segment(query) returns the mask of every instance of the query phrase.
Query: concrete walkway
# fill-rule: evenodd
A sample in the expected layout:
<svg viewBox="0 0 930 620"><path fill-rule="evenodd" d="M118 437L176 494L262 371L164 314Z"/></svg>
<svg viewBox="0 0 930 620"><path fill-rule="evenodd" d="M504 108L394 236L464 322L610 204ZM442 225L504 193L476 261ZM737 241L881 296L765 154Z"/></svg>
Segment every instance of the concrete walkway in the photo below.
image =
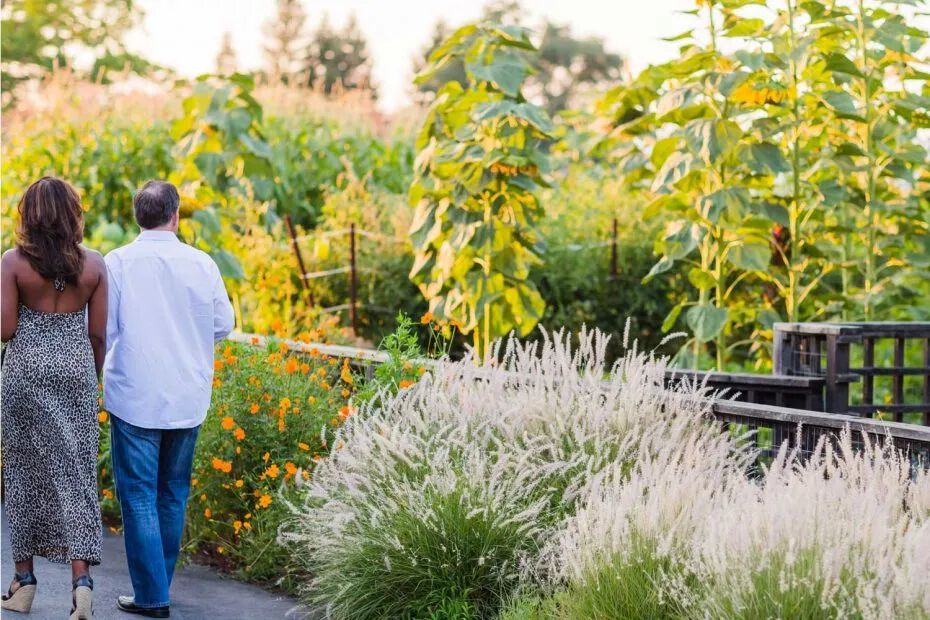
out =
<svg viewBox="0 0 930 620"><path fill-rule="evenodd" d="M196 565L178 567L173 581L171 618L178 620L267 620L307 618L313 616L292 599L221 576L210 568ZM118 611L115 606L117 594L132 594L122 537L105 532L103 542L103 564L93 568L95 616L96 620L131 620L138 617ZM18 618L25 620L62 620L67 618L70 608L70 566L50 563L43 558L35 558L35 572L39 585L31 613L26 615L3 611L3 620ZM5 593L13 576L14 567L11 559L7 518L4 510L2 518L2 564L0 568L0 587Z"/></svg>

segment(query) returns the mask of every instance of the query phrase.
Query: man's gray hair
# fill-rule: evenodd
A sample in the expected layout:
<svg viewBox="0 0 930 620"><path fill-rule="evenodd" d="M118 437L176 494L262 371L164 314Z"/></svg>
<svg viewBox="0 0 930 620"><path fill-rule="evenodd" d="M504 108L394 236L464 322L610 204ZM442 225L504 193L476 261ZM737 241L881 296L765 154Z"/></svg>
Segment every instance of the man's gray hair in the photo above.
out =
<svg viewBox="0 0 930 620"><path fill-rule="evenodd" d="M179 194L175 186L170 183L164 181L150 180L136 194L133 201L135 218L139 226L143 229L153 229L168 223L174 214L178 210L180 201Z"/></svg>

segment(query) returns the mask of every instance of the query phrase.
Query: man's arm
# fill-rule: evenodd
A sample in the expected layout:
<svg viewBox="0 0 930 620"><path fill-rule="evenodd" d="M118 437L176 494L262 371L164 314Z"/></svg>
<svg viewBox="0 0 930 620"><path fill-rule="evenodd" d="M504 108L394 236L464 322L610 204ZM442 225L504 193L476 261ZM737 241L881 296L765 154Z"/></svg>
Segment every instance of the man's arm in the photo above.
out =
<svg viewBox="0 0 930 620"><path fill-rule="evenodd" d="M221 275L217 267L215 273L214 296L214 341L218 341L226 337L233 330L235 323L234 312L231 304Z"/></svg>
<svg viewBox="0 0 930 620"><path fill-rule="evenodd" d="M108 295L107 310L106 341L106 350L109 354L119 335L119 324L118 320L121 295L121 265L120 260L117 254L111 252L104 259L106 265L107 275L107 291Z"/></svg>

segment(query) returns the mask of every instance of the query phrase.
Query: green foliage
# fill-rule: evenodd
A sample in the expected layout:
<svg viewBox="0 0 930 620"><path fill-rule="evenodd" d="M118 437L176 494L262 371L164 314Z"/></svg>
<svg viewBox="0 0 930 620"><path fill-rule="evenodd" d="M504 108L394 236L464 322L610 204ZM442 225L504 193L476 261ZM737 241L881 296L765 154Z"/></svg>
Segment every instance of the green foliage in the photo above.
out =
<svg viewBox="0 0 930 620"><path fill-rule="evenodd" d="M669 620L688 617L684 603L694 596L697 589L696 580L688 575L684 566L667 556L660 555L657 550L658 542L632 537L629 554L623 558L605 558L599 566L588 570L584 576L553 597L547 604L553 619L568 620L585 620L591 618L648 618L658 620ZM676 581L683 585L679 592L662 592L657 585ZM758 617L797 617L793 616L753 616Z"/></svg>
<svg viewBox="0 0 930 620"><path fill-rule="evenodd" d="M320 598L330 604L337 617L364 619L369 618L485 618L498 608L500 601L515 584L502 580L498 572L499 565L517 562L520 554L534 547L535 543L518 521L494 505L478 506L472 494L457 489L443 495L434 490L423 500L430 505L428 521L415 508L401 505L376 525L369 522L354 524L364 529L365 545L347 547L337 570L325 569L318 572L316 584Z"/></svg>
<svg viewBox="0 0 930 620"><path fill-rule="evenodd" d="M674 38L683 42L680 59L644 71L631 84L615 88L600 101L596 110L611 128L593 153L607 157L623 171L629 190L641 192L649 202L643 214L665 222L655 246L661 257L644 281L662 277L676 264L683 265L693 292L679 301L664 323L669 329L683 318L694 336L692 349L681 360L698 367L706 343L712 342L717 368L725 368L731 355L749 339L762 337L773 321L819 318L871 319L879 307L887 311L914 298L901 283L926 274L924 265L909 265L904 257L921 252L917 241L927 233L927 202L916 189L928 155L915 139L926 104L926 81L917 69L926 34L908 26L893 2L839 4L786 0L749 9L742 2L704 1L694 13L700 26Z"/></svg>
<svg viewBox="0 0 930 620"><path fill-rule="evenodd" d="M619 80L624 63L620 55L606 50L602 40L594 37L581 38L573 35L569 27L560 25L544 20L538 29L542 34L539 46L539 53L531 59L533 74L527 77L528 91L535 92L550 115L555 115L576 104L577 96L587 88ZM428 80L418 83L418 91L424 99L431 100L444 85L453 80L466 87L468 82L463 62L459 59L453 59ZM522 24L527 12L516 2L497 2L485 6L483 19L489 22L504 24ZM424 50L423 60L415 59L414 70L418 73L428 61L429 57L451 33L444 21L440 20L435 26L430 43Z"/></svg>
<svg viewBox="0 0 930 620"><path fill-rule="evenodd" d="M419 285L435 316L460 324L464 333L473 333L477 351L485 351L491 339L515 329L525 336L542 316L544 303L535 287L527 280L532 266L540 262L541 241L535 227L543 212L536 195L549 165L544 145L550 140L551 124L543 109L525 101L520 89L530 70L528 55L534 49L523 28L472 24L456 31L431 55L431 64L417 77L418 81L428 80L451 60L462 59L471 85L467 90L455 82L444 87L430 109L417 140L418 155L409 199L415 210L410 236L417 252L410 278Z"/></svg>
<svg viewBox="0 0 930 620"><path fill-rule="evenodd" d="M86 229L94 248L106 250L125 241L127 232L136 230L132 208L132 198L137 187L150 178L166 178L173 168L174 162L168 126L164 122L144 123L127 119L94 119L73 123L47 123L38 119L27 121L18 131L9 133L9 141L4 144L2 175L2 213L4 220L3 248L11 246L17 205L22 194L31 183L44 175L62 176L79 189L86 212Z"/></svg>
<svg viewBox="0 0 930 620"><path fill-rule="evenodd" d="M138 3L131 0L11 0L3 3L0 52L2 59L2 87L5 108L12 100L12 89L21 80L58 67L70 66L76 49L96 56L96 62L92 74L95 80L103 67L122 70L127 66L136 73L144 73L153 66L137 56L126 52L121 43L122 36L140 21L142 13Z"/></svg>
<svg viewBox="0 0 930 620"><path fill-rule="evenodd" d="M414 325L408 316L398 313L395 330L383 338L378 350L387 354L388 358L385 362L377 364L374 369L373 380L363 384L356 395L356 403L366 403L376 398L380 390L387 390L387 394L394 395L399 390L417 381L424 370L418 363L426 356L420 346Z"/></svg>

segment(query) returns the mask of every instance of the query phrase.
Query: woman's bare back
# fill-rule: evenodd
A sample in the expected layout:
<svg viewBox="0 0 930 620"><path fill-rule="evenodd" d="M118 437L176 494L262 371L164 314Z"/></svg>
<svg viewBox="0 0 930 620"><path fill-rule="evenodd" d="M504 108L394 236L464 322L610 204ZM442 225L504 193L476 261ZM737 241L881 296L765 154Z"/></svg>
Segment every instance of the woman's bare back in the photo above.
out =
<svg viewBox="0 0 930 620"><path fill-rule="evenodd" d="M97 252L84 249L85 259L83 268L76 285L66 285L63 291L56 290L54 282L43 277L34 269L17 248L6 253L3 258L3 269L12 268L20 303L34 310L47 313L69 313L81 310L86 306L105 275L105 266L102 256Z"/></svg>

